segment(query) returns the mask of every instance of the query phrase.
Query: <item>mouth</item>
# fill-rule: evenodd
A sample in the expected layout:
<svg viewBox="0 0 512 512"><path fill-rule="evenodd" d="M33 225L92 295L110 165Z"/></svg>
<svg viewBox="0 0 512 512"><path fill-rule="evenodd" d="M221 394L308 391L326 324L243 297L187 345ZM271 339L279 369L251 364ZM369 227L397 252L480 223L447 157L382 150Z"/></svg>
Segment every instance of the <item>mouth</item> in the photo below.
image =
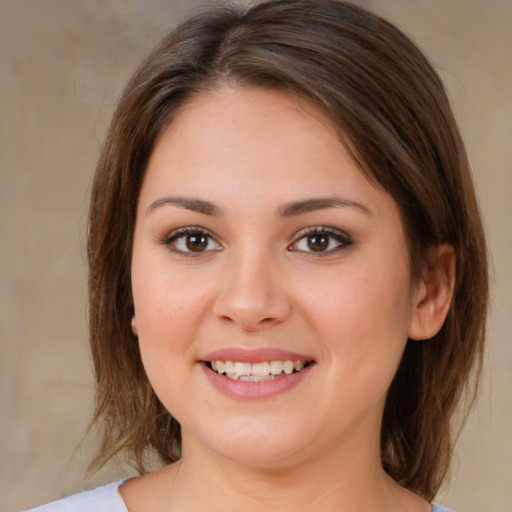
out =
<svg viewBox="0 0 512 512"><path fill-rule="evenodd" d="M213 360L211 361L205 361L205 365L214 372L235 381L258 382L280 379L302 371L309 366L315 361L297 360L276 360L254 363L225 360Z"/></svg>

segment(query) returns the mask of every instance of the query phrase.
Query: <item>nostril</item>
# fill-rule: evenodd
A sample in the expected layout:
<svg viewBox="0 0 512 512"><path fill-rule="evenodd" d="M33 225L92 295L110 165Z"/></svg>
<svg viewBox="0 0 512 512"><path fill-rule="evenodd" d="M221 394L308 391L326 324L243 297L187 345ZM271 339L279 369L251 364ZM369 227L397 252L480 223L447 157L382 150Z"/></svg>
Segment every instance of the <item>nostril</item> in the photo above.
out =
<svg viewBox="0 0 512 512"><path fill-rule="evenodd" d="M267 328L271 326L275 323L279 321L278 318L266 317L259 319L257 315L251 315L246 312L243 314L235 314L232 316L224 314L219 317L221 321L231 324L236 324L240 326L243 330L248 332L261 330Z"/></svg>
<svg viewBox="0 0 512 512"><path fill-rule="evenodd" d="M225 289L216 297L213 309L213 314L225 324L236 324L243 330L249 332L268 328L283 321L290 315L291 305L286 295L270 283L264 283L260 282L258 287L252 280L249 284L248 279L244 274L243 278L227 284Z"/></svg>

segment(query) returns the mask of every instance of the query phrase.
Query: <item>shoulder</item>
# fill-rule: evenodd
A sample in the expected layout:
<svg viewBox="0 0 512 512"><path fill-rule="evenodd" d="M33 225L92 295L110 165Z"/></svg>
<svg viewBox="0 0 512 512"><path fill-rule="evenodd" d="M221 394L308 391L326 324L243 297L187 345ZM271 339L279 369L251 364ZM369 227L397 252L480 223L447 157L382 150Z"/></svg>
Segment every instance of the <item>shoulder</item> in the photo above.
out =
<svg viewBox="0 0 512 512"><path fill-rule="evenodd" d="M452 511L446 508L442 507L438 505L432 504L432 507L431 512L452 512Z"/></svg>
<svg viewBox="0 0 512 512"><path fill-rule="evenodd" d="M128 512L123 500L118 490L123 481L119 481L88 491L73 495L68 497L30 510L25 512Z"/></svg>

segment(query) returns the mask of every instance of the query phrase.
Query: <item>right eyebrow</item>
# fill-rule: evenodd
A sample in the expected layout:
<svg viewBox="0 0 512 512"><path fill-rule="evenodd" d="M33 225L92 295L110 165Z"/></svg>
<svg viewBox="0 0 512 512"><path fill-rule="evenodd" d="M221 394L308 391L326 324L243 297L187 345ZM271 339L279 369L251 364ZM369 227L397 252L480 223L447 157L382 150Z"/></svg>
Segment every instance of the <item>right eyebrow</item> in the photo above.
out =
<svg viewBox="0 0 512 512"><path fill-rule="evenodd" d="M222 210L212 203L208 201L197 198L193 198L178 196L165 196L154 201L149 205L146 211L146 215L148 215L158 208L167 205L171 205L178 206L185 209L207 215L214 216L218 216L222 215Z"/></svg>
<svg viewBox="0 0 512 512"><path fill-rule="evenodd" d="M290 203L283 205L279 210L280 214L285 217L290 217L329 208L344 207L354 208L368 215L373 215L372 211L366 206L359 202L350 199L334 196L330 197L325 197L313 198Z"/></svg>

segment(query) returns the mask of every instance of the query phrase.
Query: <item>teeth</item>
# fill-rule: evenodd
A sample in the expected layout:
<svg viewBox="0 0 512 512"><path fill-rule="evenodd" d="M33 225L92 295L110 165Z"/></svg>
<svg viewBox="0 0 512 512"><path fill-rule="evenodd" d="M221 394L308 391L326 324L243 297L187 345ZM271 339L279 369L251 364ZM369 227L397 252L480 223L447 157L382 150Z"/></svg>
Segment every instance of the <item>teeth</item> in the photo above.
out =
<svg viewBox="0 0 512 512"><path fill-rule="evenodd" d="M283 370L283 362L281 361L271 361L270 364L270 370L273 376L274 375L279 375Z"/></svg>
<svg viewBox="0 0 512 512"><path fill-rule="evenodd" d="M294 369L297 371L299 371L303 369L305 365L305 362L303 361L295 361L294 365Z"/></svg>
<svg viewBox="0 0 512 512"><path fill-rule="evenodd" d="M293 361L289 360L283 361L273 361L253 364L244 362L222 361L211 361L211 368L219 374L226 374L226 376L234 380L249 381L271 380L282 374L287 375L300 371L305 367L307 361Z"/></svg>
<svg viewBox="0 0 512 512"><path fill-rule="evenodd" d="M289 374L293 373L294 367L294 363L291 361L288 360L283 363L283 370L287 375L291 375Z"/></svg>
<svg viewBox="0 0 512 512"><path fill-rule="evenodd" d="M260 377L264 377L269 375L270 373L270 365L267 361L263 363L256 363L252 364L252 367L251 372L253 376Z"/></svg>
<svg viewBox="0 0 512 512"><path fill-rule="evenodd" d="M233 374L235 374L238 376L246 375L247 376L251 375L252 366L251 363L247 363L235 362L234 365L234 369Z"/></svg>
<svg viewBox="0 0 512 512"><path fill-rule="evenodd" d="M225 372L227 375L231 375L235 374L235 367L234 363L230 361L226 361L225 364Z"/></svg>

